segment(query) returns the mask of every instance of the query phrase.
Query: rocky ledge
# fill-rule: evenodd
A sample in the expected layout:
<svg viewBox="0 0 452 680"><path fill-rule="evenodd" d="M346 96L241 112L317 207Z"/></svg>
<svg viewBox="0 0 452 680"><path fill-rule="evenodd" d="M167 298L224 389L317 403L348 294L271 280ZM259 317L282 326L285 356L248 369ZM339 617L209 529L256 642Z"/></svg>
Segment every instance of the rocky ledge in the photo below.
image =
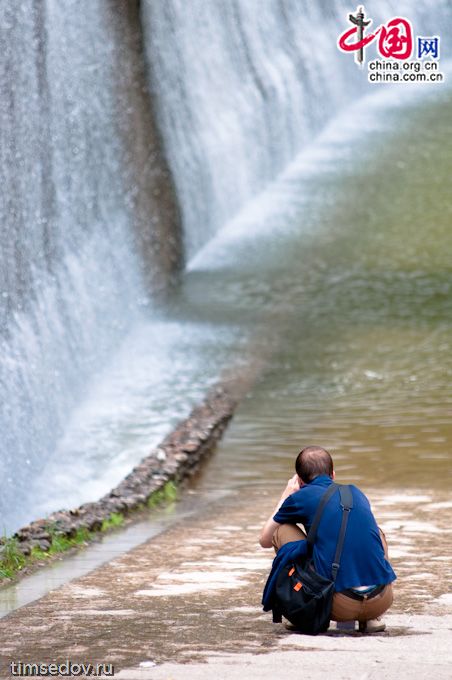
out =
<svg viewBox="0 0 452 680"><path fill-rule="evenodd" d="M17 541L17 547L25 555L29 555L34 547L46 551L50 549L54 535L70 538L76 535L79 530L96 531L115 513L126 515L144 507L153 495L163 489L168 482L180 483L192 475L203 457L211 452L223 432L237 405L238 397L224 386L216 386L210 390L201 404L194 408L188 417L183 421L154 449L131 472L121 483L98 501L86 503L75 509L55 512L44 519L40 519L17 531L14 537Z"/></svg>

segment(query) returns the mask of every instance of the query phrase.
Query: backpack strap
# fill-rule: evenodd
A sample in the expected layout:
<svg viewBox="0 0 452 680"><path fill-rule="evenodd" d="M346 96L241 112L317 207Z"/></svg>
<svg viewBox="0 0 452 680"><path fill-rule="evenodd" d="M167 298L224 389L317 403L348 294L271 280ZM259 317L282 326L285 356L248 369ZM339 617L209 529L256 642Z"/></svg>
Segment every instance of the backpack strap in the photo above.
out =
<svg viewBox="0 0 452 680"><path fill-rule="evenodd" d="M333 580L335 582L340 565L340 560L344 542L348 520L350 512L353 507L353 498L350 485L340 485L339 488L341 500L342 514L342 519L334 560L332 566L332 576Z"/></svg>
<svg viewBox="0 0 452 680"><path fill-rule="evenodd" d="M328 502L333 495L340 486L333 481L322 497L316 512L314 519L307 536L307 541L310 548L312 549L315 542L318 527L325 507Z"/></svg>
<svg viewBox="0 0 452 680"><path fill-rule="evenodd" d="M335 582L340 565L340 560L344 543L347 525L350 512L353 507L353 497L350 485L339 485L333 482L328 488L322 497L316 512L314 519L307 536L308 546L312 549L314 545L318 527L326 505L338 488L339 489L341 500L342 516L342 520L335 552L334 560L332 564L332 577Z"/></svg>

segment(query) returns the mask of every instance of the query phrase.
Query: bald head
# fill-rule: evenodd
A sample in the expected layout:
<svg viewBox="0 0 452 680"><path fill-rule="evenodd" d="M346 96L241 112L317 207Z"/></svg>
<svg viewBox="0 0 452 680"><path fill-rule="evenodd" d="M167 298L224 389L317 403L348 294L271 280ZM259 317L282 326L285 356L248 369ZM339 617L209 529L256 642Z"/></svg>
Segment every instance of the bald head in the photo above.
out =
<svg viewBox="0 0 452 680"><path fill-rule="evenodd" d="M298 455L295 464L296 472L303 482L307 484L320 475L326 475L332 477L333 473L333 462L330 454L323 448L316 446L307 446Z"/></svg>

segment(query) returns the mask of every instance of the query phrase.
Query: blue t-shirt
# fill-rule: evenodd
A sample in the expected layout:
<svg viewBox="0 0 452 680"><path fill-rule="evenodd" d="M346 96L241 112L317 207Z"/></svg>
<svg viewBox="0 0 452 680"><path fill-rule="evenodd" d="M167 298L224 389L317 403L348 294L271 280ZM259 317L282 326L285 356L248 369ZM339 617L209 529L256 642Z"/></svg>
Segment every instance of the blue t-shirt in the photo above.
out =
<svg viewBox="0 0 452 680"><path fill-rule="evenodd" d="M387 584L396 579L396 575L384 555L384 551L378 528L367 498L356 486L351 485L354 506L350 513L335 588L339 592L346 589L361 586ZM274 520L279 523L302 524L308 533L321 498L332 481L330 477L321 475L288 497L274 516ZM313 554L315 567L319 574L331 579L331 566L333 561L342 518L339 489L325 507L318 529Z"/></svg>

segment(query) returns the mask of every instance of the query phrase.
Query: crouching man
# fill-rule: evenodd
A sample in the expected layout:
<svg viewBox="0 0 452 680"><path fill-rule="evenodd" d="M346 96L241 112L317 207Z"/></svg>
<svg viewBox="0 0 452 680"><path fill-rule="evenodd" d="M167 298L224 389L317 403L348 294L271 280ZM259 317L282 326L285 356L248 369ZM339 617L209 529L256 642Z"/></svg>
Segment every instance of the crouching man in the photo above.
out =
<svg viewBox="0 0 452 680"><path fill-rule="evenodd" d="M359 622L359 631L374 632L384 630L385 626L380 617L393 603L392 581L397 577L388 561L387 545L384 534L378 528L367 498L357 487L352 485L353 509L350 513L343 548L340 566L335 583L331 619L338 622ZM300 452L295 463L296 474L289 481L273 513L265 524L260 537L260 545L265 548L273 547L277 553L288 542L301 541L299 555L307 552L306 533L297 525L301 524L308 533L322 497L335 478L332 458L324 448L309 445ZM341 519L340 495L338 490L325 506L313 550L313 558L316 571L326 578L331 578L331 566L333 562ZM271 597L272 578L270 578L263 599ZM341 624L345 628L351 624Z"/></svg>

